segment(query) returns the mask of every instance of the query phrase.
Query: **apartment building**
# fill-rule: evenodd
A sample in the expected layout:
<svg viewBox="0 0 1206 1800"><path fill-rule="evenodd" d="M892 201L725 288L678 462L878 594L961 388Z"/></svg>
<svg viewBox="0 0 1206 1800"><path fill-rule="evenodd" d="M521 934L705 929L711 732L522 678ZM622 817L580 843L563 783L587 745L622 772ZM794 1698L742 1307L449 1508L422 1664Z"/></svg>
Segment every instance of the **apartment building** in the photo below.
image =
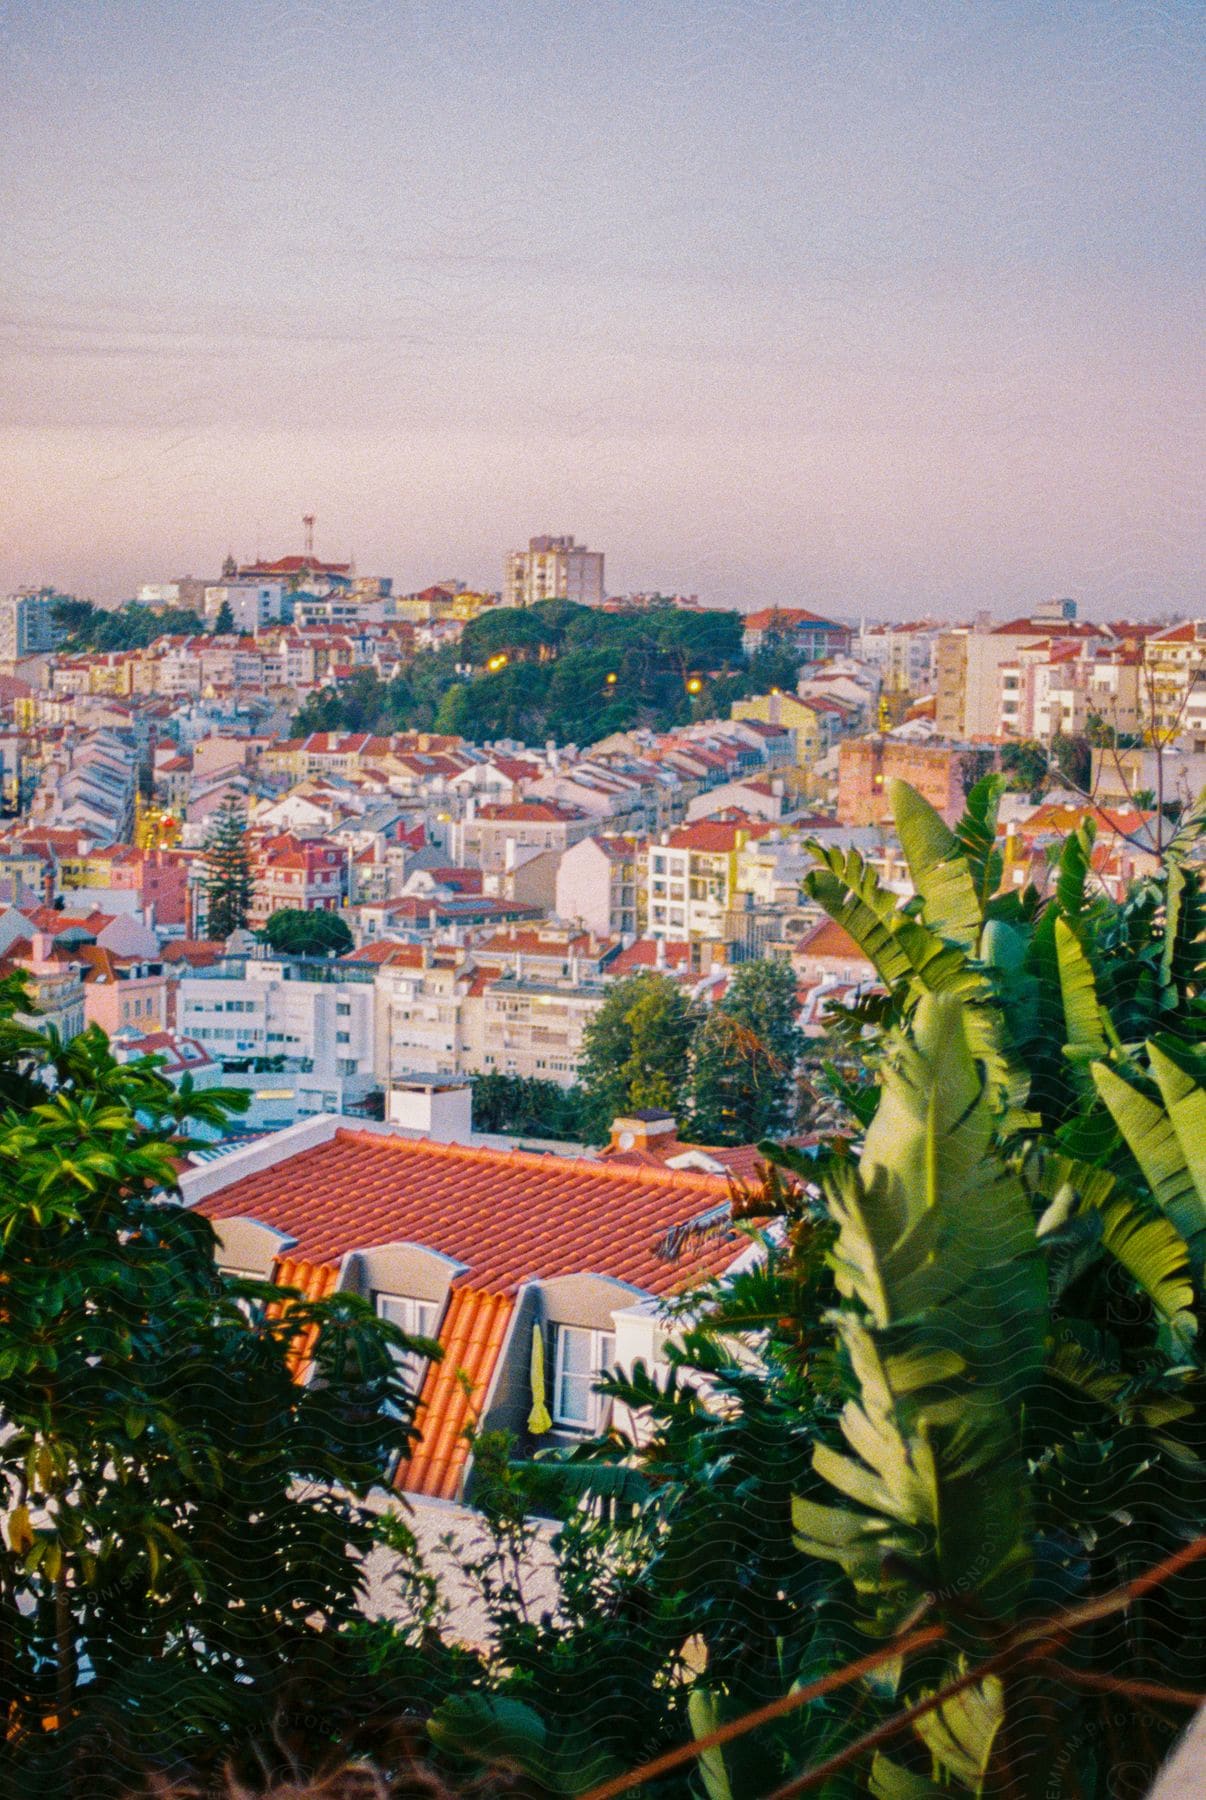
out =
<svg viewBox="0 0 1206 1800"><path fill-rule="evenodd" d="M274 913L281 910L338 911L346 895L348 857L346 847L324 839L302 839L288 832L260 840L251 850L250 862L254 886L249 923L259 928Z"/></svg>
<svg viewBox="0 0 1206 1800"><path fill-rule="evenodd" d="M574 940L565 933L526 930L501 934L467 950L455 947L380 942L354 953L343 962L374 969L376 1000L375 1055L378 1077L387 1090L416 1074L450 1075L494 1072L553 1081L568 1088L578 1079L585 1028L604 1000L600 947L579 958Z"/></svg>
<svg viewBox="0 0 1206 1800"><path fill-rule="evenodd" d="M874 668L880 676L883 693L919 696L934 691L936 675L936 646L943 629L936 621L927 619L899 624L863 624L852 644L852 654L862 663Z"/></svg>
<svg viewBox="0 0 1206 1800"><path fill-rule="evenodd" d="M270 625L283 622L286 604L284 583L277 581L234 581L207 586L204 590L204 616L212 624L226 605L230 610L233 630L239 633L253 634Z"/></svg>
<svg viewBox="0 0 1206 1800"><path fill-rule="evenodd" d="M62 641L64 634L54 617L55 596L51 590L23 590L17 593L0 598L0 662L14 662L28 656L51 653Z"/></svg>
<svg viewBox="0 0 1206 1800"><path fill-rule="evenodd" d="M981 615L971 627L957 627L940 635L936 648L936 725L941 735L969 739L993 737L999 733L1002 707L1001 670L1004 664L1017 664L1022 653L1031 649L1069 651L1088 656L1097 647L1114 643L1113 629L1077 619L1045 608L1038 615L997 624ZM1057 603L1070 608L1073 602Z"/></svg>
<svg viewBox="0 0 1206 1800"><path fill-rule="evenodd" d="M967 656L970 627L957 626L940 634L935 644L934 655L935 699L935 725L939 734L946 738L959 738L963 735L967 681Z"/></svg>
<svg viewBox="0 0 1206 1800"><path fill-rule="evenodd" d="M558 918L581 926L601 937L642 936L645 920L640 840L630 835L600 835L584 838L562 854L558 864L553 908Z"/></svg>
<svg viewBox="0 0 1206 1800"><path fill-rule="evenodd" d="M388 1090L399 1080L416 1073L459 1075L468 1067L471 1036L464 1005L477 976L473 965L461 949L384 941L363 947L340 961L343 967L369 967L374 973L374 1064L380 1083Z"/></svg>
<svg viewBox="0 0 1206 1800"><path fill-rule="evenodd" d="M234 1070L281 1060L285 1074L307 1076L303 1093L293 1094L294 1112L342 1110L368 1093L374 1085L374 969L310 958L274 958L255 953L239 953L183 975L178 984L176 1021L180 1034L196 1039L215 1060Z"/></svg>
<svg viewBox="0 0 1206 1800"><path fill-rule="evenodd" d="M1162 741L1170 741L1183 731L1206 731L1206 620L1188 620L1148 636L1143 649L1142 702L1150 731Z"/></svg>
<svg viewBox="0 0 1206 1800"><path fill-rule="evenodd" d="M719 819L696 822L664 835L646 848L646 905L649 936L678 942L726 940L729 916L738 905L738 854L751 838L771 829L743 817L740 821Z"/></svg>
<svg viewBox="0 0 1206 1800"><path fill-rule="evenodd" d="M528 800L510 803L492 802L479 806L471 799L466 804L466 817L449 825L449 848L454 863L495 873L506 868L515 851L564 851L598 829L598 820L579 806L552 799Z"/></svg>
<svg viewBox="0 0 1206 1800"><path fill-rule="evenodd" d="M599 978L580 975L558 979L525 973L522 969L509 971L483 986L478 1017L472 1021L482 1033L472 1052L473 1065L481 1071L549 1080L568 1088L578 1081L586 1030L606 998L606 984Z"/></svg>
<svg viewBox="0 0 1206 1800"><path fill-rule="evenodd" d="M734 721L757 722L782 727L793 735L795 764L803 772L809 771L829 749L832 741L834 714L828 709L779 690L772 690L767 694L752 696L732 704L730 716Z"/></svg>
<svg viewBox="0 0 1206 1800"><path fill-rule="evenodd" d="M604 555L577 544L572 536L557 537L544 535L531 538L527 549L509 552L505 561L503 604L509 607L529 606L541 601L559 598L597 607L604 602Z"/></svg>

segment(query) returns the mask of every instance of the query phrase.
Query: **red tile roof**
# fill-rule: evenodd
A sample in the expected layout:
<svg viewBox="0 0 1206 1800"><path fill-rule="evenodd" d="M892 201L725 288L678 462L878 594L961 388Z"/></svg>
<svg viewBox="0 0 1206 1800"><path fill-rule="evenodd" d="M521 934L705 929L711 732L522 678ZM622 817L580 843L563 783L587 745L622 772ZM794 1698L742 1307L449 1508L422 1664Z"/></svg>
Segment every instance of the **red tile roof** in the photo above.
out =
<svg viewBox="0 0 1206 1800"><path fill-rule="evenodd" d="M512 1297L466 1288L453 1292L441 1332L443 1358L428 1367L415 1419L421 1436L412 1456L398 1471L395 1485L406 1490L449 1499L456 1497L469 1450L468 1428L479 1414L515 1308Z"/></svg>
<svg viewBox="0 0 1206 1800"><path fill-rule="evenodd" d="M797 957L822 957L839 958L869 963L867 955L845 929L831 919L825 918L809 930L795 947L793 954Z"/></svg>
<svg viewBox="0 0 1206 1800"><path fill-rule="evenodd" d="M823 625L833 631L843 631L847 629L836 622L804 609L780 608L768 608L745 615L743 622L743 629L764 630L778 626L787 628L807 624Z"/></svg>
<svg viewBox="0 0 1206 1800"><path fill-rule="evenodd" d="M728 1196L726 1180L692 1172L611 1168L598 1162L438 1143L340 1128L331 1139L231 1183L199 1202L198 1210L212 1218L253 1217L297 1239L292 1255L302 1261L335 1266L346 1252L392 1241L418 1242L467 1265L455 1284L510 1295L526 1280L589 1272L621 1280L649 1294L666 1295L728 1267L742 1246L736 1237L703 1239L669 1262L656 1251L664 1232L712 1209Z"/></svg>

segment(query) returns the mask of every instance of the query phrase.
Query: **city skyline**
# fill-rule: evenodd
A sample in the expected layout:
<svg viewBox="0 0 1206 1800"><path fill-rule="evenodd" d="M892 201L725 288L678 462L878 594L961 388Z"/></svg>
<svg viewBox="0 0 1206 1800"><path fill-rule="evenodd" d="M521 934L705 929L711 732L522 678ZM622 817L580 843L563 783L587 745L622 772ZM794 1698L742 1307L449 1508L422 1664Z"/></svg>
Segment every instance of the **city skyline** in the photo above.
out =
<svg viewBox="0 0 1206 1800"><path fill-rule="evenodd" d="M1097 617L1199 610L1200 525L1194 306L1200 274L1194 191L1201 14L1194 8L867 5L506 6L414 4L405 11L364 0L314 10L243 3L216 15L120 3L42 7L7 21L8 239L20 248L5 314L0 587L48 582L107 601L180 574L216 575L221 558L297 550L303 512L318 513L317 551L416 588L445 574L498 589L505 553L539 532L570 533L607 555L608 589L696 592L707 605L780 603L867 617L1021 612L1060 593Z"/></svg>

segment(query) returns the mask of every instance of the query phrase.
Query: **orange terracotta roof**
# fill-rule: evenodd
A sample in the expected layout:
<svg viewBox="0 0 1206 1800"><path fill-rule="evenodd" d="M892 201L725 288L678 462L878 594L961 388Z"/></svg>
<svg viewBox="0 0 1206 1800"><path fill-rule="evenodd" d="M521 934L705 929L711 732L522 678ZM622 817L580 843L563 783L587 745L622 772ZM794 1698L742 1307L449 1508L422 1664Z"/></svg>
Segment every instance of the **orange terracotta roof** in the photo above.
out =
<svg viewBox="0 0 1206 1800"><path fill-rule="evenodd" d="M834 621L825 618L806 609L778 607L764 609L744 615L743 629L766 629L777 625L783 628L806 624L817 624L825 626L834 631L842 631L847 629Z"/></svg>
<svg viewBox="0 0 1206 1800"><path fill-rule="evenodd" d="M669 847L708 853L728 853L737 848L740 837L764 835L764 830L759 823L743 815L739 820L706 820L674 830L669 837Z"/></svg>
<svg viewBox="0 0 1206 1800"><path fill-rule="evenodd" d="M338 1279L338 1266L334 1264L314 1263L302 1258L284 1257L276 1260L272 1280L280 1286L298 1289L306 1301L324 1299L334 1292ZM311 1360L317 1336L317 1328L312 1326L298 1333L290 1346L288 1360L294 1376L300 1376ZM280 1318L287 1315L289 1302L281 1302L268 1309L268 1317Z"/></svg>
<svg viewBox="0 0 1206 1800"><path fill-rule="evenodd" d="M346 1252L394 1240L421 1243L467 1266L455 1284L509 1293L525 1281L588 1271L627 1282L646 1293L663 1297L727 1267L741 1248L736 1239L716 1236L668 1262L656 1249L667 1229L687 1222L727 1197L727 1185L721 1178L692 1172L615 1168L593 1161L439 1143L341 1128L330 1139L231 1183L199 1202L198 1210L211 1218L254 1217L293 1237L299 1261L337 1265Z"/></svg>
<svg viewBox="0 0 1206 1800"><path fill-rule="evenodd" d="M415 1419L421 1436L410 1459L402 1463L395 1479L396 1486L409 1491L447 1499L456 1498L469 1451L468 1430L480 1413L515 1308L512 1297L464 1287L452 1294L441 1333L442 1359L428 1366Z"/></svg>
<svg viewBox="0 0 1206 1800"><path fill-rule="evenodd" d="M794 954L798 956L851 958L870 963L863 950L844 928L831 919L825 918L813 927L796 945Z"/></svg>

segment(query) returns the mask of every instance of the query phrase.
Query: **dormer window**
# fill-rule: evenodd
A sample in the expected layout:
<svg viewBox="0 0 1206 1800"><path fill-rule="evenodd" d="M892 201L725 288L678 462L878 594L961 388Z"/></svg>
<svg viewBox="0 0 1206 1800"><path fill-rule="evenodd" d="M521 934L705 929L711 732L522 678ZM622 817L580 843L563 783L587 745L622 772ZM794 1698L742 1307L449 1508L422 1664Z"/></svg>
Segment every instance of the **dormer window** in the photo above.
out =
<svg viewBox="0 0 1206 1800"><path fill-rule="evenodd" d="M555 1423L578 1431L595 1432L601 1429L607 1399L592 1390L600 1377L615 1364L615 1338L613 1333L559 1324L555 1329L553 1413Z"/></svg>
<svg viewBox="0 0 1206 1800"><path fill-rule="evenodd" d="M438 1335L441 1308L437 1303L410 1296L393 1295L379 1292L375 1297L377 1314L411 1336L435 1339ZM410 1390L418 1394L430 1359L415 1353L398 1351L396 1359Z"/></svg>

